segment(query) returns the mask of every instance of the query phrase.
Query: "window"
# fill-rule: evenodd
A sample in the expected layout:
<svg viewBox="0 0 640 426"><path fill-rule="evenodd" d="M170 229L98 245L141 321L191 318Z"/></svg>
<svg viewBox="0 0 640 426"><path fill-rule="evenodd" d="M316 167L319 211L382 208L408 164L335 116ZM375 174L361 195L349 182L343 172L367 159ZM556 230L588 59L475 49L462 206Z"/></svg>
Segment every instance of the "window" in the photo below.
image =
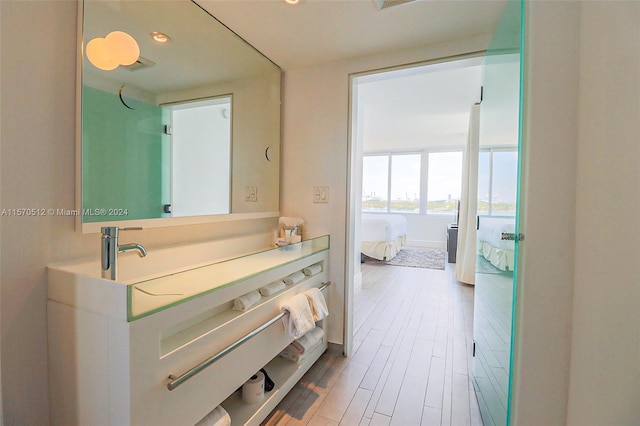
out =
<svg viewBox="0 0 640 426"><path fill-rule="evenodd" d="M462 151L454 152L432 152L428 154L427 201L427 213L456 213L461 194L462 166Z"/></svg>
<svg viewBox="0 0 640 426"><path fill-rule="evenodd" d="M362 207L363 211L388 211L388 187L389 181L388 177L389 167L389 155L377 156L365 156L363 159L363 190Z"/></svg>
<svg viewBox="0 0 640 426"><path fill-rule="evenodd" d="M455 214L461 193L462 151L432 152L427 150L419 153L412 152L377 154L365 154L363 161L363 187L362 210L372 212L416 213L439 214Z"/></svg>
<svg viewBox="0 0 640 426"><path fill-rule="evenodd" d="M514 216L516 209L517 189L516 185L517 179L518 154L515 149L489 149L480 151L479 160L478 187L478 215L505 216Z"/></svg>
<svg viewBox="0 0 640 426"><path fill-rule="evenodd" d="M405 212L420 213L420 187L421 165L421 154L404 154L402 155L391 155L391 178L390 189L391 195L390 212Z"/></svg>

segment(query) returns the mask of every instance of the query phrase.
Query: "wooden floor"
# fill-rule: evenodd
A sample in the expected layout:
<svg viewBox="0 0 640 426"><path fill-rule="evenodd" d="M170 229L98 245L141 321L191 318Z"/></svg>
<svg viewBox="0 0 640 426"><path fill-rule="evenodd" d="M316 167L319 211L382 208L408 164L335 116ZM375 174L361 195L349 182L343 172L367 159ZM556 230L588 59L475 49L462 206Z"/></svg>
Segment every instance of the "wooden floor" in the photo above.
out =
<svg viewBox="0 0 640 426"><path fill-rule="evenodd" d="M480 413L471 381L471 355L473 304L473 287L458 283L453 276L452 265L447 264L445 271L395 266L382 266L362 264L363 289L356 291L354 306L354 354L348 358L325 353L262 424L269 425L417 425L482 425Z"/></svg>

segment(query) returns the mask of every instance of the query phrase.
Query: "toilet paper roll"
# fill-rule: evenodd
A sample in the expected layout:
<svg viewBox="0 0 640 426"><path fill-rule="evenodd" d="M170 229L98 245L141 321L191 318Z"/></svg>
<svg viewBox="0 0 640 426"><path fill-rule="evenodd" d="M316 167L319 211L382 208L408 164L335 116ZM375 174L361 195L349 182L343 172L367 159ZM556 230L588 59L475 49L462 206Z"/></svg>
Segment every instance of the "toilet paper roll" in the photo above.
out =
<svg viewBox="0 0 640 426"><path fill-rule="evenodd" d="M261 401L264 397L264 391L265 377L262 372L258 372L247 381L242 387L242 398L245 403L252 404Z"/></svg>

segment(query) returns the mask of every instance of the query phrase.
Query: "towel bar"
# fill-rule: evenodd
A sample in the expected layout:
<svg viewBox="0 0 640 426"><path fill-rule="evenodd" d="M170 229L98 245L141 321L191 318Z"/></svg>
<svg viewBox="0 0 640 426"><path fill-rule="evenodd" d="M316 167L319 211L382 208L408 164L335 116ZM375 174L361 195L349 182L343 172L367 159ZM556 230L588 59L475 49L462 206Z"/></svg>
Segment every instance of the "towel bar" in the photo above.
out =
<svg viewBox="0 0 640 426"><path fill-rule="evenodd" d="M205 360L196 366L192 368L178 377L173 375L169 375L170 382L167 383L167 387L170 392L212 364L249 340L271 325L284 317L285 313L282 312L230 345L225 348L216 354ZM318 288L322 291L332 283L328 281Z"/></svg>

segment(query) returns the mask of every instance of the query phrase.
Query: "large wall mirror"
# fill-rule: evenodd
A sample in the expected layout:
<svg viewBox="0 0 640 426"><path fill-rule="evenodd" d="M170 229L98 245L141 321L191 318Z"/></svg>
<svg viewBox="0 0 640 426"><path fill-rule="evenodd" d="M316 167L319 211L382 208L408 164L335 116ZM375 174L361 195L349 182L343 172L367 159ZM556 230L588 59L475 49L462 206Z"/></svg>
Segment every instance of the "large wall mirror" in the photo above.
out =
<svg viewBox="0 0 640 426"><path fill-rule="evenodd" d="M85 0L80 7L82 38L79 96L77 193L80 229L84 232L98 232L101 226L134 226L153 227L278 216L279 206L280 104L281 69L192 1Z"/></svg>

